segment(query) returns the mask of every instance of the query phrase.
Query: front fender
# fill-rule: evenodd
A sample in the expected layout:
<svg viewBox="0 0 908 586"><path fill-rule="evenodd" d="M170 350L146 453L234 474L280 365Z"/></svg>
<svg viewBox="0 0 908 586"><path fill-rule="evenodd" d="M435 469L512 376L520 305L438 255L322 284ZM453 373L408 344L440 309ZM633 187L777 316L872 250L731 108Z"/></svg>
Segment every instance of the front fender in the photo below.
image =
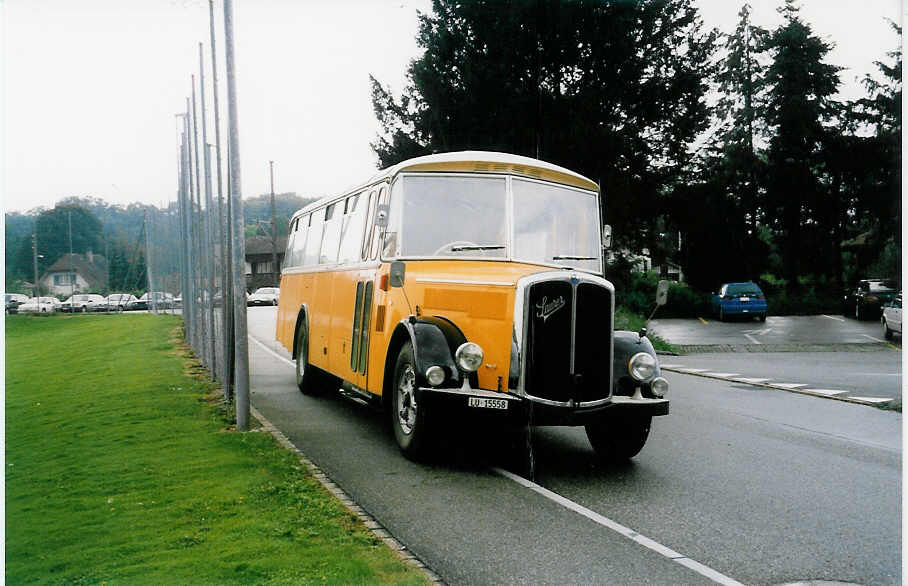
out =
<svg viewBox="0 0 908 586"><path fill-rule="evenodd" d="M404 328L413 346L417 381L417 386L429 386L425 374L427 369L432 366L440 366L445 370L446 378L442 386L448 387L461 385L463 381L462 376L454 361L454 355L457 348L467 340L461 331L451 321L438 317L421 317L414 320L406 319L401 321L397 328ZM396 360L396 356L388 359Z"/></svg>
<svg viewBox="0 0 908 586"><path fill-rule="evenodd" d="M619 330L614 332L614 349L613 370L614 374L613 387L613 395L624 395L628 385L635 386L639 384L631 378L628 369L628 363L631 357L638 353L643 352L651 354L656 360L656 371L655 376L661 376L658 357L649 338L641 337L635 332ZM644 391L649 391L647 383Z"/></svg>

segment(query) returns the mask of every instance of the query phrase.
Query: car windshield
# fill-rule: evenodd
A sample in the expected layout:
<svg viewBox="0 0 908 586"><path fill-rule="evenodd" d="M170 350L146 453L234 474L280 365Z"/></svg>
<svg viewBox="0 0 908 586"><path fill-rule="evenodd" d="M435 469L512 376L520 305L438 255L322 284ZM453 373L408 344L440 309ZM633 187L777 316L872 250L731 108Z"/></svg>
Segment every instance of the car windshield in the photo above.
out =
<svg viewBox="0 0 908 586"><path fill-rule="evenodd" d="M744 284L729 284L726 291L726 295L739 296L762 296L763 294L759 287L751 283Z"/></svg>
<svg viewBox="0 0 908 586"><path fill-rule="evenodd" d="M595 193L544 182L513 178L511 182L513 197L508 198L508 180L498 176L407 175L395 182L391 199L392 210L384 248L385 257L446 257L511 260L569 267L598 272L601 268L599 216Z"/></svg>

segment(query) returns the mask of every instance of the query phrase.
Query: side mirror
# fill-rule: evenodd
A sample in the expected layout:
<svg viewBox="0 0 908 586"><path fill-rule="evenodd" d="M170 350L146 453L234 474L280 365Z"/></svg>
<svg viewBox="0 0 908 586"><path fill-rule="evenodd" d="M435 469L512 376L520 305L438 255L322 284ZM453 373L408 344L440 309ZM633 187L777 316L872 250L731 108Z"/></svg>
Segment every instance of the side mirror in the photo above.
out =
<svg viewBox="0 0 908 586"><path fill-rule="evenodd" d="M612 227L609 225L604 225L602 229L602 244L603 248L611 248L612 232Z"/></svg>
<svg viewBox="0 0 908 586"><path fill-rule="evenodd" d="M660 280L657 287L656 300L657 306L664 306L667 302L667 298L670 284L668 280Z"/></svg>
<svg viewBox="0 0 908 586"><path fill-rule="evenodd" d="M405 279L405 263L401 261L395 261L390 264L389 283L392 288L399 288L403 287Z"/></svg>

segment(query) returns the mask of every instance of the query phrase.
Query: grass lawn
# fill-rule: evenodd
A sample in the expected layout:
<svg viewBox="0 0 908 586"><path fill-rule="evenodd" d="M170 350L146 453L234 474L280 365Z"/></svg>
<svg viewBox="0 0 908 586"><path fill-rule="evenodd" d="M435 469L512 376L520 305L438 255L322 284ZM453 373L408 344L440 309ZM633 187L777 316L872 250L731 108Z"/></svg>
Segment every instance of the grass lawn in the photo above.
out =
<svg viewBox="0 0 908 586"><path fill-rule="evenodd" d="M178 317L149 315L15 316L6 317L6 444L6 584L164 584L327 583L331 584L428 583L421 572L403 562L322 488L294 456L278 447L269 434L234 432L217 403L221 393L199 377L180 340Z"/></svg>

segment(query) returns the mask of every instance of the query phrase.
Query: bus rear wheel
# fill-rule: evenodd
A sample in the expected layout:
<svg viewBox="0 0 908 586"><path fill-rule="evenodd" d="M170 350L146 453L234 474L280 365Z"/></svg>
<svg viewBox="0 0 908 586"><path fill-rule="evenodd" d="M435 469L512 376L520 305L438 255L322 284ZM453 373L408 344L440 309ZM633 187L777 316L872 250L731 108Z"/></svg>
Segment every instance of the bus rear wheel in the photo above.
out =
<svg viewBox="0 0 908 586"><path fill-rule="evenodd" d="M299 389L304 395L313 395L317 394L317 383L315 373L313 368L308 362L308 332L305 325L301 325L297 333L295 360L296 366L296 382Z"/></svg>
<svg viewBox="0 0 908 586"><path fill-rule="evenodd" d="M416 393L417 388L415 363L412 344L408 341L400 351L395 365L392 392L391 418L395 439L402 453L408 458L417 459L425 455L429 442L429 433L426 422L426 407L417 402Z"/></svg>

